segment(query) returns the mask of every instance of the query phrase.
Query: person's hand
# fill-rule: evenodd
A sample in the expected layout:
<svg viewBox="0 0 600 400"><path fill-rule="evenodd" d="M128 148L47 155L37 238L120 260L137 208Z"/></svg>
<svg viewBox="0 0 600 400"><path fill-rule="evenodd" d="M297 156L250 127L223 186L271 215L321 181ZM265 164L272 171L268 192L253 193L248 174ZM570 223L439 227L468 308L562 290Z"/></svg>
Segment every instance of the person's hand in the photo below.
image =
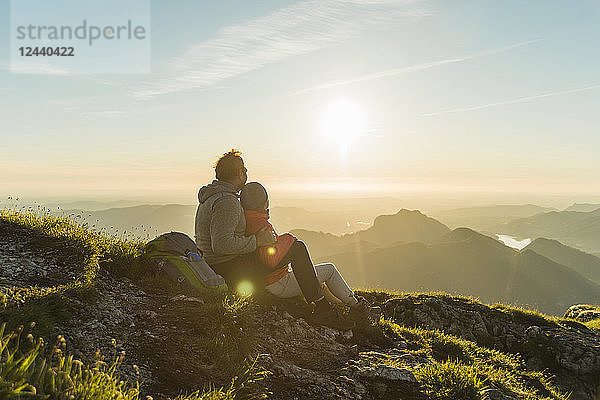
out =
<svg viewBox="0 0 600 400"><path fill-rule="evenodd" d="M275 243L277 239L275 233L270 230L267 230L267 226L265 226L256 233L256 243L257 247L266 246L270 245Z"/></svg>

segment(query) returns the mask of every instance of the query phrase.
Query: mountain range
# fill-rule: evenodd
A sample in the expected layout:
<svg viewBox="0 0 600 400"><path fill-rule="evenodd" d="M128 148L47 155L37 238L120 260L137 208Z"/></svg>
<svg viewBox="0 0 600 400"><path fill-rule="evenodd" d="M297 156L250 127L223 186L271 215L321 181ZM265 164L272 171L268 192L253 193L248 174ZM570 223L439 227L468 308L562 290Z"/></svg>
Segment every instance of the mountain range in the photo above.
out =
<svg viewBox="0 0 600 400"><path fill-rule="evenodd" d="M354 251L329 255L318 258L314 262L333 262L351 286L358 287L389 289L404 291L445 291L450 293L474 296L487 303L503 302L540 310L547 313L559 315L571 304L579 302L598 302L600 298L600 286L571 268L558 263L530 249L517 251L492 238L467 228L458 228L441 237L436 243L408 242L382 247L369 251Z"/></svg>
<svg viewBox="0 0 600 400"><path fill-rule="evenodd" d="M441 291L474 296L486 302L503 302L541 310L553 314L561 314L569 304L580 302L596 302L600 295L600 258L562 244L557 241L539 238L520 251L511 248L493 237L462 227L451 230L443 224L417 211L402 210L398 214L378 217L372 227L364 231L342 236L304 230L291 231L306 243L315 262L334 262L351 286L406 291L422 290Z"/></svg>
<svg viewBox="0 0 600 400"><path fill-rule="evenodd" d="M431 216L452 228L466 226L481 232L488 232L495 233L498 225L514 219L529 217L541 213L556 211L556 209L530 204L522 205L497 205L473 207L461 208L432 212Z"/></svg>
<svg viewBox="0 0 600 400"><path fill-rule="evenodd" d="M546 213L537 214L531 217L515 219L498 225L495 230L496 232L524 238L546 237L557 240L565 244L587 252L594 253L600 252L600 208L590 211L553 211Z"/></svg>

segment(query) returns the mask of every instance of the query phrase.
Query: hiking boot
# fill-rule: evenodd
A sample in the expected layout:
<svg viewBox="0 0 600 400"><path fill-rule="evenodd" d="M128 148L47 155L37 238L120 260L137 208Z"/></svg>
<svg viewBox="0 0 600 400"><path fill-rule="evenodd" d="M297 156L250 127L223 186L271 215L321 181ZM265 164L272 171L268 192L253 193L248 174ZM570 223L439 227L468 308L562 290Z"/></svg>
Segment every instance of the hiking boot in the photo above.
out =
<svg viewBox="0 0 600 400"><path fill-rule="evenodd" d="M310 322L314 325L321 325L340 330L345 331L355 328L355 323L344 318L332 307L327 308L317 307L313 312L311 316Z"/></svg>
<svg viewBox="0 0 600 400"><path fill-rule="evenodd" d="M361 296L357 296L358 304L350 308L349 314L351 319L355 321L367 321L372 322L377 321L382 313L381 307L377 306L372 306L365 298Z"/></svg>

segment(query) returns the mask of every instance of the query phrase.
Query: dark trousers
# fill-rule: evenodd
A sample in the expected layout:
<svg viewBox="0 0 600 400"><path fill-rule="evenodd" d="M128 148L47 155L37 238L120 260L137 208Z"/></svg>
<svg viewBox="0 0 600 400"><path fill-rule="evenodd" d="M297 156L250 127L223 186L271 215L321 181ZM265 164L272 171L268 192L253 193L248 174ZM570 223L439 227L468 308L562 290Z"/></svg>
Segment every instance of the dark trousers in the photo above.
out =
<svg viewBox="0 0 600 400"><path fill-rule="evenodd" d="M323 289L317 278L315 270L306 245L301 240L296 240L292 245L289 251L275 268L276 269L285 267L291 263L292 269L304 296L308 303L313 302L323 297ZM212 264L211 267L215 272L224 278L231 289L235 289L240 281L251 281L256 288L260 288L264 287L264 276L273 270L266 266L259 260L256 252L240 255L229 261L217 264Z"/></svg>
<svg viewBox="0 0 600 400"><path fill-rule="evenodd" d="M307 302L313 302L324 296L323 289L317 278L315 270L306 245L301 240L296 240L292 245L289 251L283 258L276 268L280 268L285 267L290 262L297 281Z"/></svg>
<svg viewBox="0 0 600 400"><path fill-rule="evenodd" d="M250 253L242 254L237 256L233 259L225 262L210 265L213 270L224 278L230 289L235 290L240 282L245 281L251 282L255 288L264 288L264 276L271 271L259 261L256 251Z"/></svg>

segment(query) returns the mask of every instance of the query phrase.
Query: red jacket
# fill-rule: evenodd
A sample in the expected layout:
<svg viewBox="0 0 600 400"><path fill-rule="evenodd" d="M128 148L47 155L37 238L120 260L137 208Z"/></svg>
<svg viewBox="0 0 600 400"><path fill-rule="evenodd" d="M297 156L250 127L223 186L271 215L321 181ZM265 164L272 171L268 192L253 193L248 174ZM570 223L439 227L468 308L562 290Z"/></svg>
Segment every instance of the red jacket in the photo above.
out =
<svg viewBox="0 0 600 400"><path fill-rule="evenodd" d="M289 250L296 238L291 233L285 233L279 236L269 221L269 214L253 210L245 210L246 226L246 235L254 235L261 229L266 226L268 230L274 232L277 236L277 241L273 244L269 246L262 246L257 248L257 253L260 260L267 266L273 268L278 265ZM266 276L266 285L276 282L288 273L288 268L280 268L272 272Z"/></svg>

